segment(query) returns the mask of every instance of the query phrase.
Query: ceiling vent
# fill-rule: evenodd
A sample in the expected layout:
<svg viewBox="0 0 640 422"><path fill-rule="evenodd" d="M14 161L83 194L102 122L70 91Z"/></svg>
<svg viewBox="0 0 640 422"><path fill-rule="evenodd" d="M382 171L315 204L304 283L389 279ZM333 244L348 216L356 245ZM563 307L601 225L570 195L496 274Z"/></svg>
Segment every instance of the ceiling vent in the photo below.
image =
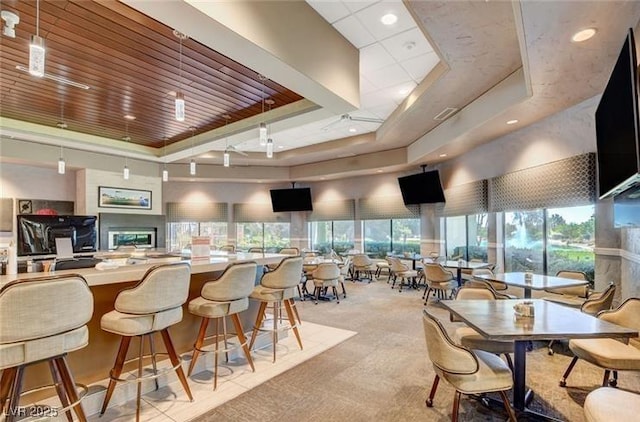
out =
<svg viewBox="0 0 640 422"><path fill-rule="evenodd" d="M458 108L447 107L437 115L434 118L434 120L439 121L443 121L445 120L458 111Z"/></svg>

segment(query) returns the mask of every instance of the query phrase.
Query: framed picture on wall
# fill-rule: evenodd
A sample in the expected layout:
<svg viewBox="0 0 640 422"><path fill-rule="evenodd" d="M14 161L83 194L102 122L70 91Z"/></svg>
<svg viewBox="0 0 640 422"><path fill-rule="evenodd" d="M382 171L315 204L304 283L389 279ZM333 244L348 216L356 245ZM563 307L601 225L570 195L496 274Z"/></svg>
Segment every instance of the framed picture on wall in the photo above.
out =
<svg viewBox="0 0 640 422"><path fill-rule="evenodd" d="M104 208L120 208L135 209L150 210L152 206L152 192L145 190L138 190L122 188L100 186L98 194L98 206Z"/></svg>

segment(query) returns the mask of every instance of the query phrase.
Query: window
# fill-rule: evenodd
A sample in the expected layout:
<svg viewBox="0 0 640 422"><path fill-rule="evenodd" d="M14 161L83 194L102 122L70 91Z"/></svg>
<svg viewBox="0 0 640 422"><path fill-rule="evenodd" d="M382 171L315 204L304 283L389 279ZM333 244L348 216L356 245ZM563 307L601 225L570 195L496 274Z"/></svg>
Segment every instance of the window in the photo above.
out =
<svg viewBox="0 0 640 422"><path fill-rule="evenodd" d="M448 257L467 259L479 259L484 262L488 262L487 244L488 246L487 235L488 214L483 213L464 216L447 217L445 221L446 226L445 233L446 252Z"/></svg>
<svg viewBox="0 0 640 422"><path fill-rule="evenodd" d="M505 212L505 227L504 231L505 241L505 271L509 272L513 271L518 272L529 270L539 274L544 274L544 215L543 210L534 210L530 211Z"/></svg>
<svg viewBox="0 0 640 422"><path fill-rule="evenodd" d="M315 221L309 223L310 243L311 249L320 251L322 254L326 254L332 249L340 254L354 248L354 240L355 226L353 221Z"/></svg>
<svg viewBox="0 0 640 422"><path fill-rule="evenodd" d="M561 270L581 271L586 273L590 280L594 280L594 263L595 257L594 253L595 231L595 209L593 205L577 207L552 209L546 210L547 244L547 274L555 274Z"/></svg>
<svg viewBox="0 0 640 422"><path fill-rule="evenodd" d="M583 271L590 280L594 279L595 255L594 257L595 209L593 205L585 206L505 213L505 271L523 271L530 269L537 273L554 275L561 270Z"/></svg>
<svg viewBox="0 0 640 422"><path fill-rule="evenodd" d="M219 222L198 223L196 222L173 222L168 224L168 232L167 241L169 250L181 250L191 243L191 236L210 236L212 246L219 247L227 244L227 223Z"/></svg>
<svg viewBox="0 0 640 422"><path fill-rule="evenodd" d="M364 230L364 251L373 257L384 258L388 253L395 252L397 253L410 252L420 253L420 220L416 218L400 219L366 220L363 222Z"/></svg>
<svg viewBox="0 0 640 422"><path fill-rule="evenodd" d="M290 246L290 223L267 223L252 222L248 223L237 223L237 249L242 250L248 250L253 247L262 248L266 251L272 252L276 252L285 247Z"/></svg>

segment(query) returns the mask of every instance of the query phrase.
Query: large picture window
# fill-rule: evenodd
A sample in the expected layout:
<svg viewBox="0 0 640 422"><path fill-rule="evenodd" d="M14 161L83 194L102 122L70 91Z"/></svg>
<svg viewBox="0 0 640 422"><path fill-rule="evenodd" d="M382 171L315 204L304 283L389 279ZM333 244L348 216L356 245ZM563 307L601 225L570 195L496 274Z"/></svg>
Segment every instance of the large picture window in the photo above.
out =
<svg viewBox="0 0 640 422"><path fill-rule="evenodd" d="M332 249L338 253L343 253L354 248L354 238L355 226L353 221L314 221L309 223L310 243L310 248L318 251L323 254L327 254Z"/></svg>
<svg viewBox="0 0 640 422"><path fill-rule="evenodd" d="M186 248L191 242L191 236L209 236L211 240L211 245L215 247L220 247L227 244L227 223L219 222L172 222L168 224L168 232L167 241L169 250L177 251Z"/></svg>
<svg viewBox="0 0 640 422"><path fill-rule="evenodd" d="M237 233L236 246L238 250L248 250L251 248L261 248L267 252L277 252L282 248L290 246L290 223L276 223L247 222L243 223L237 223Z"/></svg>
<svg viewBox="0 0 640 422"><path fill-rule="evenodd" d="M487 233L488 214L484 213L464 216L447 217L445 221L445 238L447 257L454 259L467 259L465 260L478 259L487 263L488 257L487 247L488 245Z"/></svg>
<svg viewBox="0 0 640 422"><path fill-rule="evenodd" d="M407 252L420 253L420 219L408 219L365 220L363 223L364 243L364 252L375 258L384 258L390 253L402 253Z"/></svg>

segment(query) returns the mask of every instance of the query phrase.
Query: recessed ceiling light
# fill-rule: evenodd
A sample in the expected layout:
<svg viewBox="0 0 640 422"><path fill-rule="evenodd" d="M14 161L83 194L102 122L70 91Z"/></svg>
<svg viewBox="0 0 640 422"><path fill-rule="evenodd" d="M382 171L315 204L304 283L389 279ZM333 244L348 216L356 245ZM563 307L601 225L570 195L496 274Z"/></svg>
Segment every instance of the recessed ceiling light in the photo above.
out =
<svg viewBox="0 0 640 422"><path fill-rule="evenodd" d="M170 96L175 97L177 95L176 91L168 91L167 95L168 94Z"/></svg>
<svg viewBox="0 0 640 422"><path fill-rule="evenodd" d="M128 114L123 116L125 117L124 118L131 121L135 120L136 118L135 116Z"/></svg>
<svg viewBox="0 0 640 422"><path fill-rule="evenodd" d="M508 125L512 125L515 124L519 122L517 119L511 119L513 120L509 120L505 123Z"/></svg>
<svg viewBox="0 0 640 422"><path fill-rule="evenodd" d="M353 127L352 127L347 130L351 133L353 133L357 132L357 129Z"/></svg>
<svg viewBox="0 0 640 422"><path fill-rule="evenodd" d="M591 38L596 34L597 30L594 28L586 28L575 33L570 39L574 42L582 42L587 40Z"/></svg>
<svg viewBox="0 0 640 422"><path fill-rule="evenodd" d="M380 21L385 25L392 25L396 23L398 19L396 15L392 13L388 13L381 17Z"/></svg>
<svg viewBox="0 0 640 422"><path fill-rule="evenodd" d="M320 180L325 180L325 177L321 177Z"/></svg>
<svg viewBox="0 0 640 422"><path fill-rule="evenodd" d="M441 154L440 153L439 157L447 157L447 154L445 153Z"/></svg>
<svg viewBox="0 0 640 422"><path fill-rule="evenodd" d="M378 173L382 173L384 171L382 169L378 169L377 171Z"/></svg>

